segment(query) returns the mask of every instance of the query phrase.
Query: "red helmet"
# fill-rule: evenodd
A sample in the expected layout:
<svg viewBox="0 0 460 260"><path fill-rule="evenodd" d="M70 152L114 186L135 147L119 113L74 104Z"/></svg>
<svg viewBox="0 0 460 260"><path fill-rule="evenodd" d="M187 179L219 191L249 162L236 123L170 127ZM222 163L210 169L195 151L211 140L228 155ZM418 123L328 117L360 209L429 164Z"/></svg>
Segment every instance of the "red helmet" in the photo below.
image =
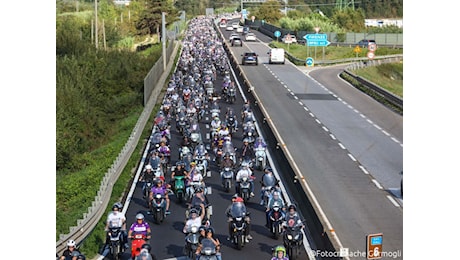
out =
<svg viewBox="0 0 460 260"><path fill-rule="evenodd" d="M237 197L235 200L235 202L244 202L244 201L241 197Z"/></svg>

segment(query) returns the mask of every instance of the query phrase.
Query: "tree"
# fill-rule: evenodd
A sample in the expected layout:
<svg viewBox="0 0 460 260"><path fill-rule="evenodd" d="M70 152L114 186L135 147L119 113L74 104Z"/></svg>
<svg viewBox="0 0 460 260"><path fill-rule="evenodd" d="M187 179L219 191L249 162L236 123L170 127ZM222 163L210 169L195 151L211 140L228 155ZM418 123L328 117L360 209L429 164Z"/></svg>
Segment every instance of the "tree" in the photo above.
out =
<svg viewBox="0 0 460 260"><path fill-rule="evenodd" d="M365 26L364 21L365 17L364 13L362 9L357 9L353 10L352 8L346 8L342 10L336 10L333 15L331 19L331 20L341 28L347 31L356 32L360 32L365 30Z"/></svg>
<svg viewBox="0 0 460 260"><path fill-rule="evenodd" d="M265 2L260 5L259 9L255 11L254 16L259 20L264 20L268 23L272 23L276 21L277 21L283 17L283 15L280 10L281 6L280 2L274 0L270 0L266 2Z"/></svg>
<svg viewBox="0 0 460 260"><path fill-rule="evenodd" d="M147 2L147 6L137 22L136 23L136 28L138 32L137 35L151 35L156 34L161 35L162 16L162 12L164 12L168 15L165 16L166 24L168 24L178 20L179 13L172 3L166 0L151 0Z"/></svg>

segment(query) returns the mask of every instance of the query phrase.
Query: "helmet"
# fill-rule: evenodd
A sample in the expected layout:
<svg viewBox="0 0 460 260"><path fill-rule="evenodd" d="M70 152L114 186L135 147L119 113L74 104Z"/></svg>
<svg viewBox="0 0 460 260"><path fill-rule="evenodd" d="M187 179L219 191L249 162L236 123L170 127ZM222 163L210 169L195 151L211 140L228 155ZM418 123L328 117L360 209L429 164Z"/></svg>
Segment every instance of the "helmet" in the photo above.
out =
<svg viewBox="0 0 460 260"><path fill-rule="evenodd" d="M226 152L225 155L225 157L230 157L230 153L228 152Z"/></svg>
<svg viewBox="0 0 460 260"><path fill-rule="evenodd" d="M279 191L274 191L273 194L273 196L278 196L279 198L280 194Z"/></svg>
<svg viewBox="0 0 460 260"><path fill-rule="evenodd" d="M296 206L294 204L290 204L292 205L289 205L288 210L291 211L289 210L294 209L296 212Z"/></svg>
<svg viewBox="0 0 460 260"><path fill-rule="evenodd" d="M67 245L68 247L73 246L75 247L76 246L76 242L73 240L69 240L67 243Z"/></svg>
<svg viewBox="0 0 460 260"><path fill-rule="evenodd" d="M248 143L249 141L249 139L248 138L244 138L243 141L243 143Z"/></svg>
<svg viewBox="0 0 460 260"><path fill-rule="evenodd" d="M153 169L151 165L149 164L147 164L145 168L147 170L152 170Z"/></svg>
<svg viewBox="0 0 460 260"><path fill-rule="evenodd" d="M196 165L196 161L195 163L194 161L189 164L191 165Z"/></svg>
<svg viewBox="0 0 460 260"><path fill-rule="evenodd" d="M78 257L80 254L80 252L76 250L74 250L71 254L72 257Z"/></svg>
<svg viewBox="0 0 460 260"><path fill-rule="evenodd" d="M118 209L118 210L122 208L122 205L121 204L117 202L118 203L113 204L112 209L113 210Z"/></svg>
<svg viewBox="0 0 460 260"><path fill-rule="evenodd" d="M200 186L199 186L195 188L195 192L199 193L197 192L203 192L203 188Z"/></svg>
<svg viewBox="0 0 460 260"><path fill-rule="evenodd" d="M142 213L138 213L136 216L136 219L140 219L144 220L144 215Z"/></svg>
<svg viewBox="0 0 460 260"><path fill-rule="evenodd" d="M148 252L152 251L151 250L151 245L147 243L143 244L141 248L143 249L147 249Z"/></svg>
<svg viewBox="0 0 460 260"><path fill-rule="evenodd" d="M214 234L214 229L212 227L208 227L206 230L206 233L210 233L209 232L213 234Z"/></svg>
<svg viewBox="0 0 460 260"><path fill-rule="evenodd" d="M232 197L232 199L234 199L238 198L238 194L234 194Z"/></svg>
<svg viewBox="0 0 460 260"><path fill-rule="evenodd" d="M266 166L264 170L265 171L272 172L272 168L270 166Z"/></svg>
<svg viewBox="0 0 460 260"><path fill-rule="evenodd" d="M283 257L286 256L286 250L284 246L278 245L280 246L276 246L274 250L275 254L276 254L280 251L284 252L283 253Z"/></svg>
<svg viewBox="0 0 460 260"><path fill-rule="evenodd" d="M207 230L205 226L200 226L199 228L199 232L204 231L206 231Z"/></svg>
<svg viewBox="0 0 460 260"><path fill-rule="evenodd" d="M76 258L79 260L86 260L86 259L85 255L81 254Z"/></svg>
<svg viewBox="0 0 460 260"><path fill-rule="evenodd" d="M194 208L191 208L190 211L190 215L194 213L197 214L198 214L198 210Z"/></svg>

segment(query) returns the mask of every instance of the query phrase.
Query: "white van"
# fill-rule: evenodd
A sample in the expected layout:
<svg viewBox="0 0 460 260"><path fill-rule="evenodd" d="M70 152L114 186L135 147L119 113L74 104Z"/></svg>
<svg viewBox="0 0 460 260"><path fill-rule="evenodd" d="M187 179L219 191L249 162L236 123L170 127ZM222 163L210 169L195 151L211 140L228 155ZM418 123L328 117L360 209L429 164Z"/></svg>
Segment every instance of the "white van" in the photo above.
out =
<svg viewBox="0 0 460 260"><path fill-rule="evenodd" d="M266 54L269 54L269 64L278 63L285 64L285 50L282 48L273 48Z"/></svg>

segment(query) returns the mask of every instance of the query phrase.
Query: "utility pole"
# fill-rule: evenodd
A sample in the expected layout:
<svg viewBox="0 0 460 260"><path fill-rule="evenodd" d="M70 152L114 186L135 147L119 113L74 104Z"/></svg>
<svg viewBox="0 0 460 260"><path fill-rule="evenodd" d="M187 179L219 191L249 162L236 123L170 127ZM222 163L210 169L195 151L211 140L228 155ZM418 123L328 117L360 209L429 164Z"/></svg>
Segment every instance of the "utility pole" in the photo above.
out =
<svg viewBox="0 0 460 260"><path fill-rule="evenodd" d="M163 62L164 70L166 70L166 37L165 20L165 12L162 12L162 50Z"/></svg>
<svg viewBox="0 0 460 260"><path fill-rule="evenodd" d="M98 26L97 28L98 23L97 12L98 14L97 9L98 9L97 6L97 0L93 0L95 1L95 46L97 50L98 48Z"/></svg>

